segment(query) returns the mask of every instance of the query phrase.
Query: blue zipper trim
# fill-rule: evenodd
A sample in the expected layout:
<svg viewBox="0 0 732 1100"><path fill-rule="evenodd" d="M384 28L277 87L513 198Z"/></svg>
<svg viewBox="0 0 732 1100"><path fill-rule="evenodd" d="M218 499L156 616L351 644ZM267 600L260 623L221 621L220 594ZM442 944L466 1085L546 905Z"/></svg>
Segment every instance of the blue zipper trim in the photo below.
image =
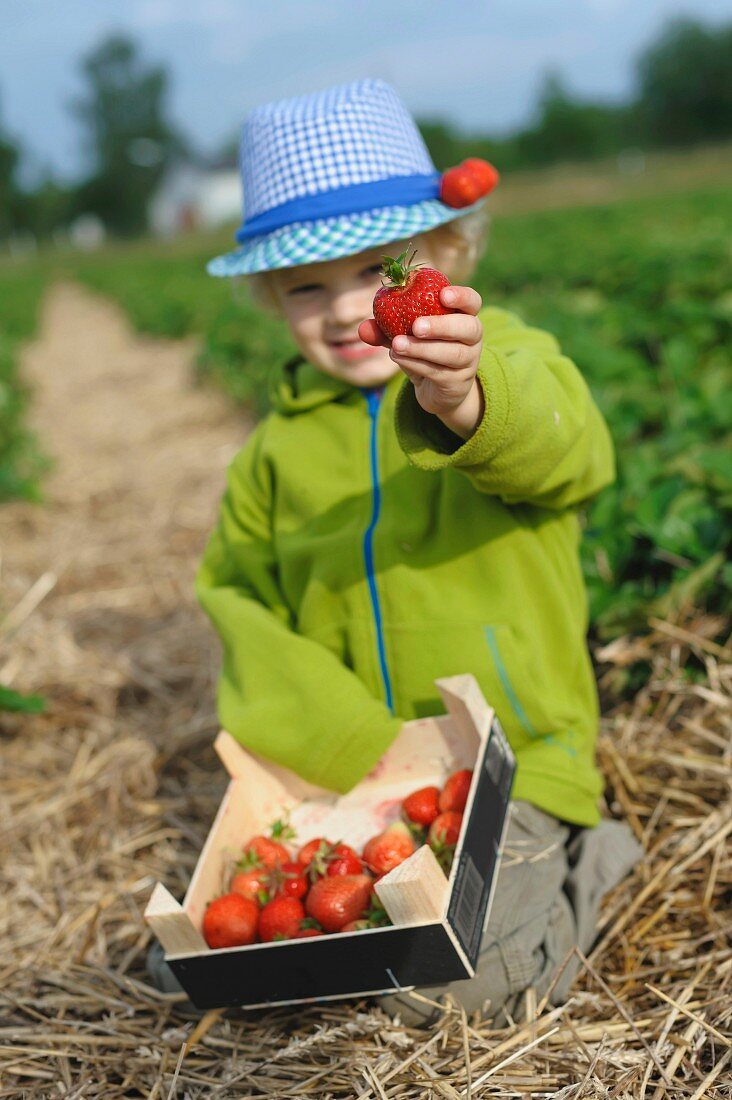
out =
<svg viewBox="0 0 732 1100"><path fill-rule="evenodd" d="M492 626L484 626L484 632L496 666L502 686L515 714L529 738L535 740L539 735L527 717L510 681L497 644Z"/></svg>
<svg viewBox="0 0 732 1100"><path fill-rule="evenodd" d="M369 590L376 629L378 657L386 703L393 714L392 688L386 658L380 602L374 574L373 545L373 534L380 515L381 501L381 493L378 472L377 430L378 416L383 392L382 388L362 390L366 399L371 424L370 441L370 464L373 504L370 522L364 534L363 549Z"/></svg>
<svg viewBox="0 0 732 1100"><path fill-rule="evenodd" d="M497 643L493 626L484 626L483 630L502 684L504 691L515 714L530 740L542 737L530 721L523 708L510 680ZM544 743L556 744L571 757L576 757L577 753L573 745L568 745L558 739L554 734L548 733L543 736ZM574 731L568 729L565 734L571 742L574 737Z"/></svg>

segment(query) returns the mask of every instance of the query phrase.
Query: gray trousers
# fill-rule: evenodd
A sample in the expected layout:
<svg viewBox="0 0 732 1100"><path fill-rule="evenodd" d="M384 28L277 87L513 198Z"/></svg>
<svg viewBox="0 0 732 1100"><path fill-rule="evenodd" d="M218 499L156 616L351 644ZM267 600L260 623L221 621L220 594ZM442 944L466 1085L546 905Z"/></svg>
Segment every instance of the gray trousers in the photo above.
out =
<svg viewBox="0 0 732 1100"><path fill-rule="evenodd" d="M644 853L626 824L605 819L596 828L575 830L526 802L514 801L509 808L510 817L492 906L482 941L474 978L418 990L432 1001L447 993L470 1014L476 1011L503 1024L507 1013L514 1019L521 1019L525 990L533 986L539 999L549 988L559 968L574 945L586 954L596 937L596 924L601 898L637 864ZM403 992L380 997L379 1004L391 1015L399 1015L403 1023L416 1027L430 1023L440 1011ZM564 1001L580 964L575 956L563 971L549 998L554 1005Z"/></svg>

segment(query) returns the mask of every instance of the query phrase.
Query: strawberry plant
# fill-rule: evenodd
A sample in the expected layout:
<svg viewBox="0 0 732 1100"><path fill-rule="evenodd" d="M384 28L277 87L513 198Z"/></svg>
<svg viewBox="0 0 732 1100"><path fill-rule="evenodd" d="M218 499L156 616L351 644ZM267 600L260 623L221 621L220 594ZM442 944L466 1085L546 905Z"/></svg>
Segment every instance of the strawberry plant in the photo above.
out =
<svg viewBox="0 0 732 1100"><path fill-rule="evenodd" d="M731 605L732 567L729 563L732 498L729 450L732 427L732 327L731 260L727 243L732 200L726 191L709 190L625 201L616 204L497 217L485 255L471 281L486 303L512 309L528 323L549 329L578 365L609 424L616 447L617 479L584 511L582 557L589 597L591 626L595 637L605 641L628 630L643 629L649 614L667 615L687 599L723 609ZM296 352L284 325L255 308L243 285L224 284L205 275L205 260L229 244L218 239L166 250L150 244L73 260L77 275L121 301L139 328L164 335L201 334L198 377L211 380L260 413L266 409L272 368Z"/></svg>
<svg viewBox="0 0 732 1100"><path fill-rule="evenodd" d="M45 282L43 274L35 268L1 267L0 272L0 502L15 498L39 500L39 479L48 464L41 452L38 441L25 425L26 410L31 396L28 387L20 379L17 367L19 341L29 339L35 330L38 310Z"/></svg>

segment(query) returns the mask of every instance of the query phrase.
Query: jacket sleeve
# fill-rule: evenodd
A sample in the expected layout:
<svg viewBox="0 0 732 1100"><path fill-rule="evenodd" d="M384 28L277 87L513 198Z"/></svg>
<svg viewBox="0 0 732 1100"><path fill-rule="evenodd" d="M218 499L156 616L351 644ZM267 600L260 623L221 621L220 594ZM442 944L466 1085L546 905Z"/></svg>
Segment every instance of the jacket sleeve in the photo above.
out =
<svg viewBox="0 0 732 1100"><path fill-rule="evenodd" d="M223 664L218 687L218 707L221 724L244 746L292 770L311 782L337 791L346 792L369 771L389 746L402 725L383 703L371 696L363 682L324 646L295 632L292 615L280 587L270 528L270 497L267 466L258 458L264 425L260 425L229 467L217 525L210 538L196 576L196 594L223 642Z"/></svg>
<svg viewBox="0 0 732 1100"><path fill-rule="evenodd" d="M529 503L555 510L582 505L615 480L615 456L609 430L579 370L569 358L563 355L553 335L525 326L517 317L503 310L488 307L480 315L485 334L478 375L485 399L485 413L474 435L464 443L436 417L421 410L410 382L406 381L397 398L396 429L401 447L412 465L429 471L453 467L469 477L479 491L500 497L506 504Z"/></svg>

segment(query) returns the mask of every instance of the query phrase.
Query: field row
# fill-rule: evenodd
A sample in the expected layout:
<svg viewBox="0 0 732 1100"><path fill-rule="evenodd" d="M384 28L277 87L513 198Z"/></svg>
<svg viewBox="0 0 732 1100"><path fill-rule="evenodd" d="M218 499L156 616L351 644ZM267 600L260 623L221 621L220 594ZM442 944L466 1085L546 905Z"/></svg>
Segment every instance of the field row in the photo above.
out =
<svg viewBox="0 0 732 1100"><path fill-rule="evenodd" d="M611 428L617 451L618 479L587 510L583 555L594 633L603 640L645 625L649 614L667 615L688 599L729 606L732 568L728 561L732 511L732 472L729 461L732 426L732 260L728 244L732 198L721 190L703 192L499 218L492 229L490 244L473 282L486 301L515 311L528 322L550 330L581 369ZM201 335L198 377L216 382L235 399L265 410L272 367L295 350L281 324L254 310L244 285L210 279L203 268L211 254L231 247L222 237L169 247L138 245L65 261L63 271L119 301L139 330L163 336ZM3 493L27 492L35 457L21 428L8 452L16 473L7 473L8 454L0 451ZM17 288L14 304L3 302L0 318L8 316L15 336L27 333L39 285L59 261Z"/></svg>

